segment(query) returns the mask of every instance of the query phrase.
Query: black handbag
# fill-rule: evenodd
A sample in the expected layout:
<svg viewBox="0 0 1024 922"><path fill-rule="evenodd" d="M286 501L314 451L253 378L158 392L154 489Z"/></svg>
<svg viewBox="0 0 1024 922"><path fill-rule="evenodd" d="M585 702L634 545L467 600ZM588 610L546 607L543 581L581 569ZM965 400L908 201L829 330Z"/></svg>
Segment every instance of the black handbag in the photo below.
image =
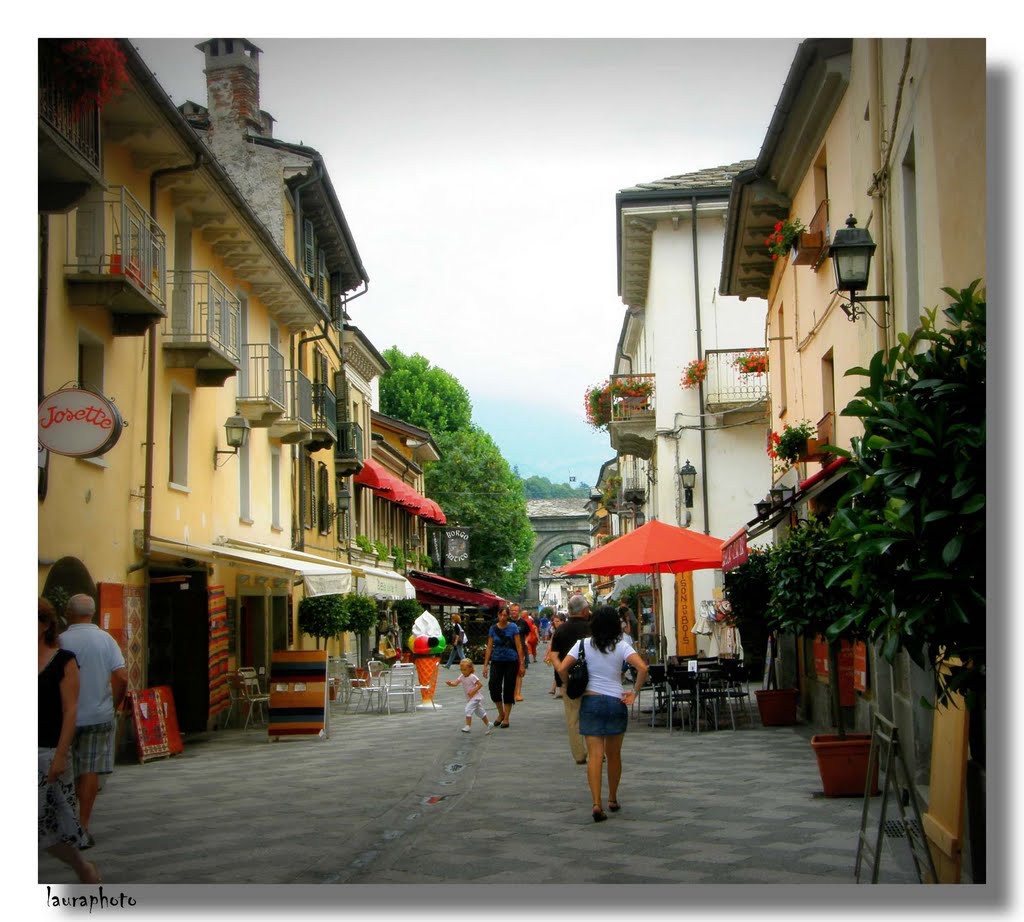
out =
<svg viewBox="0 0 1024 922"><path fill-rule="evenodd" d="M571 699L579 699L586 690L589 680L589 673L585 658L585 640L581 640L579 657L568 671L565 693Z"/></svg>

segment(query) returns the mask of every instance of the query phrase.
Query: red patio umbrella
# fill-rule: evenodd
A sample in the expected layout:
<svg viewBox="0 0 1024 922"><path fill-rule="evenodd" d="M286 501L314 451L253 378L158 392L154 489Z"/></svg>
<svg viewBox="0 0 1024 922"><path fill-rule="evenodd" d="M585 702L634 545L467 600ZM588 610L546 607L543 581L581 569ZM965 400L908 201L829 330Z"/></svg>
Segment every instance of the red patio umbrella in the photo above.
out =
<svg viewBox="0 0 1024 922"><path fill-rule="evenodd" d="M678 573L701 569L721 568L723 540L651 519L644 525L588 553L576 560L557 569L557 573L612 575L643 572L651 574L656 595L658 581L652 578L660 573ZM661 607L659 598L655 608L658 618L658 633L663 643L663 633L661 629Z"/></svg>

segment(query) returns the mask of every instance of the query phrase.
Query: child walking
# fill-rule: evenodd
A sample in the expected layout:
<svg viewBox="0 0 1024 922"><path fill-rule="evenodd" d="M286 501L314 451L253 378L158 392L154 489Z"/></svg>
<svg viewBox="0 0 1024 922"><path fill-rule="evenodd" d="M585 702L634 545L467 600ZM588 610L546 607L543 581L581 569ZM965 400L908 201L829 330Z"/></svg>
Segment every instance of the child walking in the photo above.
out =
<svg viewBox="0 0 1024 922"><path fill-rule="evenodd" d="M482 692L483 688L482 683L475 673L472 661L467 658L463 658L459 665L461 677L453 681L446 681L446 685L453 687L461 684L466 692L467 698L465 709L465 726L461 727L461 732L466 733L470 732L473 714L481 718L486 728L485 735L490 734L492 730L483 702Z"/></svg>

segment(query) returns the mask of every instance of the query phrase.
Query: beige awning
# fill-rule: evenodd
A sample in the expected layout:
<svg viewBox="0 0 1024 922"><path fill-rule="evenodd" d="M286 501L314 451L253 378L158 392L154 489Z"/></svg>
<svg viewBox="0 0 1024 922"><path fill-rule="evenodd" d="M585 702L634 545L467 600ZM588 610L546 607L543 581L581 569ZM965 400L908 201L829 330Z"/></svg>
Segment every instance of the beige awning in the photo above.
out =
<svg viewBox="0 0 1024 922"><path fill-rule="evenodd" d="M412 583L400 574L395 572L360 565L357 569L360 577L357 583L357 592L380 599L411 599L416 597L416 591Z"/></svg>
<svg viewBox="0 0 1024 922"><path fill-rule="evenodd" d="M233 563L241 569L263 569L273 571L278 575L289 574L293 580L302 579L306 595L344 594L353 591L355 579L353 569L346 565L310 555L299 557L289 557L262 551L219 544L211 545L154 538L150 541L153 552L213 562L226 561Z"/></svg>

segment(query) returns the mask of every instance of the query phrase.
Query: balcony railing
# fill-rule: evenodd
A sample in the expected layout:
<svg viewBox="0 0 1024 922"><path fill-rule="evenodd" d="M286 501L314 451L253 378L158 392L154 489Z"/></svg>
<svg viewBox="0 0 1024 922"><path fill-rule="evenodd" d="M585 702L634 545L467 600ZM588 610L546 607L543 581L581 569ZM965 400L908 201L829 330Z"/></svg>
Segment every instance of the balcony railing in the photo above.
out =
<svg viewBox="0 0 1024 922"><path fill-rule="evenodd" d="M313 426L312 385L309 379L298 369L287 369L283 372L285 413L272 422L269 431L270 437L279 439L284 443L289 444L310 441Z"/></svg>
<svg viewBox="0 0 1024 922"><path fill-rule="evenodd" d="M340 422L337 428L338 440L335 449L336 458L343 460L357 460L361 462L363 458L363 436L361 426L355 422Z"/></svg>
<svg viewBox="0 0 1024 922"><path fill-rule="evenodd" d="M704 383L705 407L712 412L729 409L739 409L744 407L759 408L768 400L768 377L766 371L759 373L744 373L736 363L741 356L766 354L761 346L735 350L707 350L704 355L707 365L707 373Z"/></svg>
<svg viewBox="0 0 1024 922"><path fill-rule="evenodd" d="M211 270L175 271L170 273L172 294L170 315L164 323L164 344L166 348L181 348L203 353L211 351L218 353L237 367L240 363L240 301Z"/></svg>
<svg viewBox="0 0 1024 922"><path fill-rule="evenodd" d="M125 186L112 186L88 196L77 206L75 221L67 221L67 261L65 268L69 283L75 285L105 281L127 282L159 307L161 317L165 308L166 240L164 232ZM100 304L110 303L114 309L128 313L145 313L124 300L107 299L94 302Z"/></svg>
<svg viewBox="0 0 1024 922"><path fill-rule="evenodd" d="M303 372L296 369L289 369L284 372L286 401L286 418L294 419L311 428L313 424L312 393L312 383Z"/></svg>
<svg viewBox="0 0 1024 922"><path fill-rule="evenodd" d="M312 386L312 411L313 415L311 441L307 442L304 447L311 452L319 451L334 446L337 441L337 404L335 396L329 386L321 382L315 382Z"/></svg>
<svg viewBox="0 0 1024 922"><path fill-rule="evenodd" d="M609 386L611 397L611 422L651 419L653 422L655 411L655 374L650 374L611 375Z"/></svg>
<svg viewBox="0 0 1024 922"><path fill-rule="evenodd" d="M239 378L239 386L238 401L272 404L283 410L285 402L284 371L284 359L282 353L269 343L245 343L240 346L243 371Z"/></svg>
<svg viewBox="0 0 1024 922"><path fill-rule="evenodd" d="M60 52L53 41L39 41L38 102L39 126L38 172L40 212L66 212L86 195L90 187L102 183L102 148L100 140L100 107L94 102L88 103L74 97L55 75L65 70L59 63Z"/></svg>

